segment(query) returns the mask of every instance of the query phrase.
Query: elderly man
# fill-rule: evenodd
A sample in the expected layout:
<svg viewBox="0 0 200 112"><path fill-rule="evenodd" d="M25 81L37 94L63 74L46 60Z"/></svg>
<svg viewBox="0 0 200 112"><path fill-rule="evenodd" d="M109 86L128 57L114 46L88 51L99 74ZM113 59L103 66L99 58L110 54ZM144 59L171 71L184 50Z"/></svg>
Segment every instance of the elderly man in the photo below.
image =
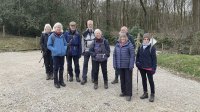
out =
<svg viewBox="0 0 200 112"><path fill-rule="evenodd" d="M88 20L87 23L87 28L85 32L83 33L82 40L82 50L84 58L83 69L82 75L82 79L81 84L84 85L87 81L88 64L91 54L90 56L89 48L91 47L93 40L94 42L95 37L93 27L93 22L92 20ZM91 76L92 82L94 81L93 72L91 69Z"/></svg>
<svg viewBox="0 0 200 112"><path fill-rule="evenodd" d="M119 34L120 33L125 33L127 36L129 40L132 44L134 49L135 49L135 46L134 37L128 33L128 28L125 26L121 27ZM115 79L110 83L114 84L118 83L118 77L119 73L117 69L115 71Z"/></svg>

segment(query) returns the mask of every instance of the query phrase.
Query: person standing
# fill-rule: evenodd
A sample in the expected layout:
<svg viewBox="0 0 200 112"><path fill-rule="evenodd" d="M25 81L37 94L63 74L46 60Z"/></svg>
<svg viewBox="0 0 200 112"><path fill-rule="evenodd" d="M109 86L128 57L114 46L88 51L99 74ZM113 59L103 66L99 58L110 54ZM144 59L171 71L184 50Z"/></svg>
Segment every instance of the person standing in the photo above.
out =
<svg viewBox="0 0 200 112"><path fill-rule="evenodd" d="M93 27L93 22L92 20L88 20L87 23L87 27L88 27L84 33L83 32L82 45L82 49L84 50L82 50L84 57L83 67L82 78L81 84L84 85L87 81L88 64L90 58L90 54L89 49L91 47L93 40L94 42L95 37ZM92 82L94 81L93 72L93 70L91 70L91 76ZM93 68L93 63L92 66Z"/></svg>
<svg viewBox="0 0 200 112"><path fill-rule="evenodd" d="M157 66L157 64L156 49L150 42L151 35L149 33L145 33L143 36L143 42L141 46L141 47L138 48L138 50L136 58L136 65L137 67L140 71L142 79L143 90L144 94L140 97L140 99L144 99L148 98L147 80L147 76L148 78L151 90L151 93L149 101L152 102L154 102L155 92L155 88L154 84L153 75L155 74Z"/></svg>
<svg viewBox="0 0 200 112"><path fill-rule="evenodd" d="M110 47L108 42L102 35L102 31L100 29L96 29L94 32L95 36L95 39L93 43L90 48L90 53L92 57L93 65L94 81L94 89L97 89L98 87L98 79L99 69L99 65L101 65L102 75L103 73L104 84L104 88L107 89L108 89L108 84L107 67L107 59L109 58L110 54Z"/></svg>
<svg viewBox="0 0 200 112"><path fill-rule="evenodd" d="M134 37L128 33L128 28L126 26L122 26L124 27L121 27L119 34L121 33L125 33L132 44L135 50L135 46ZM114 84L118 83L118 79L119 73L117 69L115 71L115 79L110 83Z"/></svg>
<svg viewBox="0 0 200 112"><path fill-rule="evenodd" d="M121 87L121 92L120 96L122 97L126 96L126 100L129 101L131 101L132 93L132 73L134 66L134 59L135 61L134 54L134 48L132 44L128 38L128 37L125 33L121 33L120 32L118 41L115 46L113 56L113 66L116 71L117 68L120 75Z"/></svg>
<svg viewBox="0 0 200 112"><path fill-rule="evenodd" d="M52 30L51 25L49 24L45 24L44 29L44 30L41 35L40 41L40 45L42 50L44 61L46 73L47 77L46 75L46 80L50 80L51 78L53 81L53 62L51 54L51 52L47 47L47 42Z"/></svg>
<svg viewBox="0 0 200 112"><path fill-rule="evenodd" d="M68 72L70 76L69 81L72 82L73 80L73 75L72 60L73 60L75 67L76 81L79 82L80 82L80 78L79 77L80 73L79 60L81 56L82 50L81 42L81 38L79 33L76 28L76 23L73 21L69 23L69 31L65 32L64 35L68 45L67 55L66 56L68 68Z"/></svg>
<svg viewBox="0 0 200 112"><path fill-rule="evenodd" d="M49 36L47 44L48 49L51 50L53 58L53 64L54 80L54 85L56 88L60 88L60 86L66 87L65 86L67 85L64 82L63 76L64 66L64 56L66 55L67 45L66 41L63 34L63 27L61 23L57 22L53 27L53 33ZM58 75L58 71L59 73L59 78Z"/></svg>

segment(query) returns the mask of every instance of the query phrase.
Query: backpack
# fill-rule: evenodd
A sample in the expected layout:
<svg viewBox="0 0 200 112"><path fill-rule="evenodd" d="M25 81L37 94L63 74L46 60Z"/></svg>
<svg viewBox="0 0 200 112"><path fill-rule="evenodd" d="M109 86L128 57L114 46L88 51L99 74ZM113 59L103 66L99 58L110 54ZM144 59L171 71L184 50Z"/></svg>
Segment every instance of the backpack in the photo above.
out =
<svg viewBox="0 0 200 112"><path fill-rule="evenodd" d="M98 46L102 48L101 49L104 50L106 51L103 51L103 53L96 52L95 60L101 62L105 61L109 58L108 57L106 53L107 49L106 48L108 47L105 41L107 40L103 40L103 42L98 44L103 45L101 44L105 45L102 47L103 46ZM95 40L93 46L95 50L95 48L96 42ZM105 49L102 49L103 48ZM100 49L100 48L99 48L99 49Z"/></svg>

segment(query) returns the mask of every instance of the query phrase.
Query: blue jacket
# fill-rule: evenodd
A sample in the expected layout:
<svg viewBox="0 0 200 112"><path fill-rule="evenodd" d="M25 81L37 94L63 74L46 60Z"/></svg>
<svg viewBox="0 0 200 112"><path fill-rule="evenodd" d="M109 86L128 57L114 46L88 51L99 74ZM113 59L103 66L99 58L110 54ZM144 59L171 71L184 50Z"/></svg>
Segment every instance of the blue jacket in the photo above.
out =
<svg viewBox="0 0 200 112"><path fill-rule="evenodd" d="M134 63L135 59L134 56L135 58L134 53L134 48L131 42L130 43L130 39L126 44L121 47L120 43L118 41L116 44L114 49L113 58L113 66L116 70L117 67L117 69L122 68L129 68L131 71L134 67Z"/></svg>
<svg viewBox="0 0 200 112"><path fill-rule="evenodd" d="M92 59L92 60L99 61L106 59L104 60L107 60L110 55L110 48L109 43L103 36L101 40L103 42L97 42L97 40L95 39L92 44L89 51L91 55ZM102 57L101 56L105 59L100 59L98 59Z"/></svg>
<svg viewBox="0 0 200 112"><path fill-rule="evenodd" d="M50 51L51 49L52 55L53 56L65 56L66 54L67 48L67 44L65 38L64 40L64 35L62 34L59 36L54 33L52 33L49 37L48 39L47 46Z"/></svg>
<svg viewBox="0 0 200 112"><path fill-rule="evenodd" d="M149 46L147 46L144 50L142 46L138 48L138 50L136 58L136 66L140 69L147 68L151 68L155 71L157 67L157 60L156 53L156 49L153 45L152 48L151 47L151 43ZM151 51L149 50L151 49Z"/></svg>
<svg viewBox="0 0 200 112"><path fill-rule="evenodd" d="M74 56L79 56L80 57L82 52L81 39L80 35L78 31L75 31L73 34L70 30L66 32L65 31L64 36L68 45L67 55Z"/></svg>

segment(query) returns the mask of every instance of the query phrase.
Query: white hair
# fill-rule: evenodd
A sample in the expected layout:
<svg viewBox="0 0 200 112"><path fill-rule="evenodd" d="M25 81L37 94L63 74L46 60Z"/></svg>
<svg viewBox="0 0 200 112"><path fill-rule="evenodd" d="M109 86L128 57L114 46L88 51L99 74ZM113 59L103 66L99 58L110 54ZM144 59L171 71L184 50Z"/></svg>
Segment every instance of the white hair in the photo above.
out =
<svg viewBox="0 0 200 112"><path fill-rule="evenodd" d="M99 33L102 35L102 31L99 29L95 29L94 34Z"/></svg>
<svg viewBox="0 0 200 112"><path fill-rule="evenodd" d="M60 26L61 28L61 32L63 32L63 25L59 22L55 23L55 25L53 26L53 30L51 31L55 32L56 27Z"/></svg>
<svg viewBox="0 0 200 112"><path fill-rule="evenodd" d="M45 24L44 29L42 33L47 33L46 30L48 28L49 28L51 32L52 30L52 28L50 24Z"/></svg>

